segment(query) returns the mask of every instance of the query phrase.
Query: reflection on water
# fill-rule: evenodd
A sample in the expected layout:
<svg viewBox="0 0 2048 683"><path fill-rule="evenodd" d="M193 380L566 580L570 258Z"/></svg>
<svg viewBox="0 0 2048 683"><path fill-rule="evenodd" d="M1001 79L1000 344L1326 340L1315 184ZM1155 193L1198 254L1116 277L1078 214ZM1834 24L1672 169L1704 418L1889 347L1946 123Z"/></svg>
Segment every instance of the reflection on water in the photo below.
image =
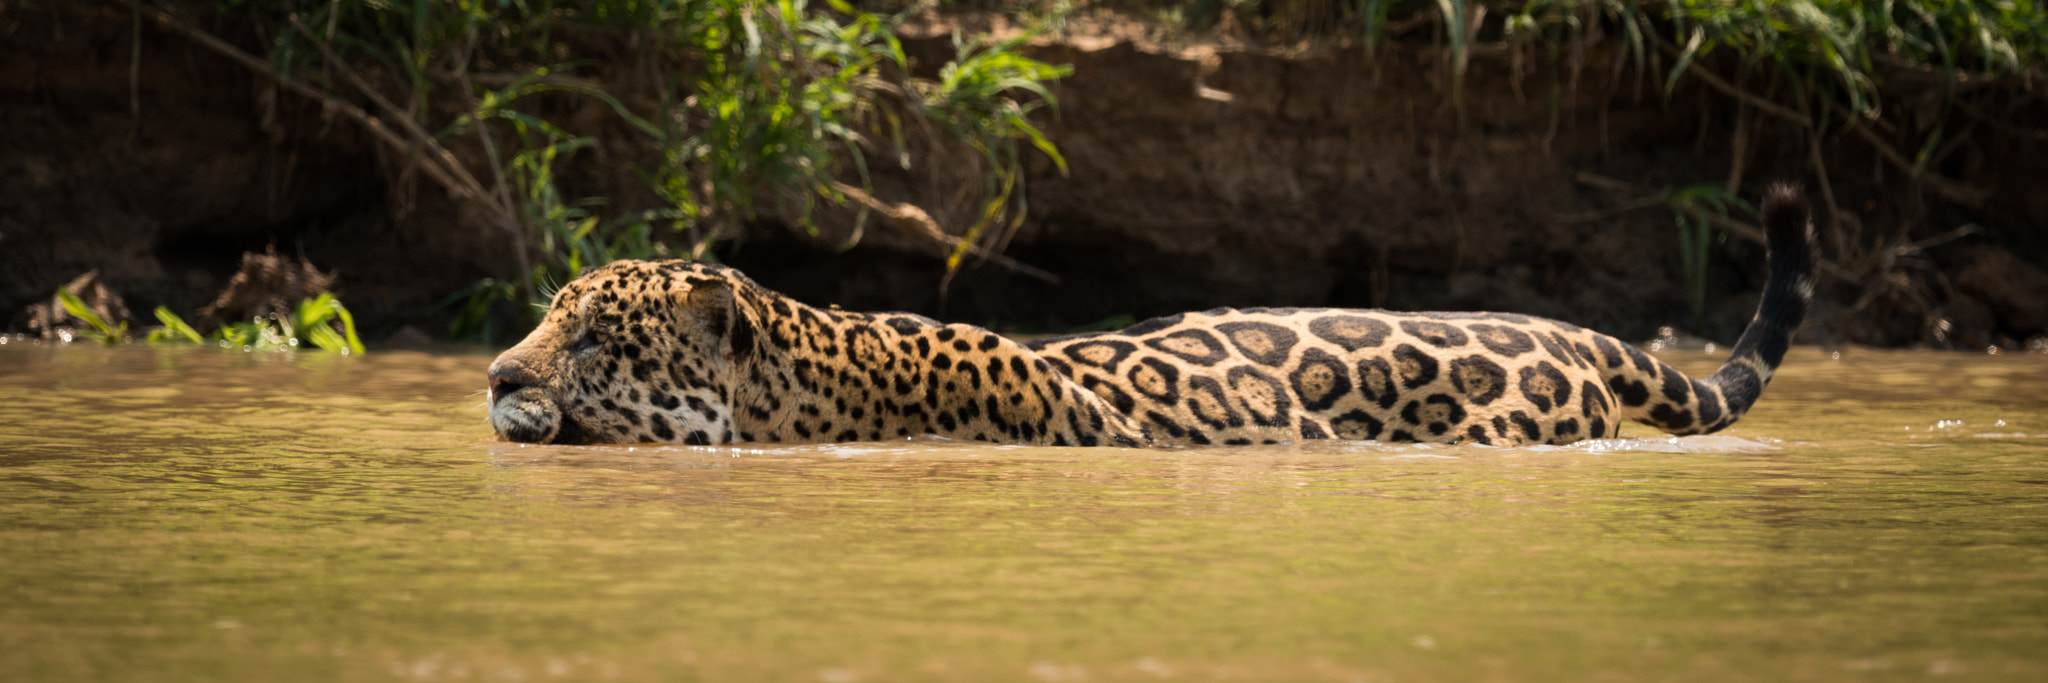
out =
<svg viewBox="0 0 2048 683"><path fill-rule="evenodd" d="M200 349L0 347L0 677L9 680L1169 680L1890 679L2040 680L2048 669L2048 357L1797 351L1752 415L1727 434L1674 440L1634 426L1625 439L1529 449L1340 443L1144 451L991 446L932 440L810 447L549 447L498 443L484 422L481 353L243 354ZM1689 371L1711 370L1716 358L1685 352L1664 356Z"/></svg>

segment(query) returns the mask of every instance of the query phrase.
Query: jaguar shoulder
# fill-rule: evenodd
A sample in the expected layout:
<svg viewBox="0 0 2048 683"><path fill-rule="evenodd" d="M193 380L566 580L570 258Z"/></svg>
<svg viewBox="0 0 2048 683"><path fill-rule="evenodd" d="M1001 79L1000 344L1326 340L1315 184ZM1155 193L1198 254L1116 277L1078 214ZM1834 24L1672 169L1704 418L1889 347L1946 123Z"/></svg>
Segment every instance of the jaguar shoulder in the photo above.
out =
<svg viewBox="0 0 2048 683"><path fill-rule="evenodd" d="M538 329L494 362L489 371L491 424L507 440L545 443L678 442L685 443L869 441L926 434L994 442L1084 446L1272 443L1305 439L1365 439L1509 445L1569 442L1615 435L1624 420L1646 423L1674 434L1707 433L1734 423L1755 403L1781 360L1812 296L1813 240L1806 204L1790 189L1776 188L1762 208L1770 249L1770 277L1758 312L1723 365L1710 376L1695 379L1611 337L1559 321L1502 313L1420 313L1335 309L1219 309L1150 320L1119 331L1018 342L979 328L900 313L858 313L808 306L760 286L730 267L686 261L617 261L562 287Z"/></svg>

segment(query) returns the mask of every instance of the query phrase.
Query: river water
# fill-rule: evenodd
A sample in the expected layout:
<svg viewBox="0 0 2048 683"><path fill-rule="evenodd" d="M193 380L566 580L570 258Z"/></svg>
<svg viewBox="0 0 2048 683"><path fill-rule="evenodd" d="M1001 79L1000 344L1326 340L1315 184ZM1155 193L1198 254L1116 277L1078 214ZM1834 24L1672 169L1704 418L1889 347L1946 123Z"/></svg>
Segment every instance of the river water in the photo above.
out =
<svg viewBox="0 0 2048 683"><path fill-rule="evenodd" d="M1023 448L921 440L835 447L548 447L498 443L483 419L483 352L386 352L353 357L180 348L39 346L0 344L0 673L8 681L626 680L630 681L1217 680L1355 681L1612 680L2048 680L2048 356L1796 349L1752 415L1725 434L1672 440L1635 425L1624 439L1530 449L1341 443L1176 450ZM1690 372L1710 371L1717 358L1685 351L1661 356Z"/></svg>

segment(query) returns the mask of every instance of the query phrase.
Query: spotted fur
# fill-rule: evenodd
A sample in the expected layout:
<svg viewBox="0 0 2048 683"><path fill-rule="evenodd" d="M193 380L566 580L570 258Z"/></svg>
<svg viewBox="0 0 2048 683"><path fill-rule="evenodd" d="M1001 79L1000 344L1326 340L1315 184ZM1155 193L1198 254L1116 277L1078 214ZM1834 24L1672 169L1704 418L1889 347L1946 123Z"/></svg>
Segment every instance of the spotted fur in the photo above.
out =
<svg viewBox="0 0 2048 683"><path fill-rule="evenodd" d="M1149 320L1122 330L1019 343L983 329L899 313L869 314L811 307L761 287L734 269L705 263L622 261L597 269L558 291L544 321L527 339L498 358L489 371L492 425L512 441L566 443L675 442L686 443L870 441L926 434L993 442L1086 446L1278 443L1312 438L1509 445L1556 444L1615 436L1624 420L1645 423L1674 434L1709 433L1734 423L1755 403L1778 365L1811 297L1813 238L1806 206L1794 190L1780 187L1766 197L1763 214L1771 249L1769 282L1757 314L1722 367L1706 378L1693 378L1612 337L1554 320L1505 313L1420 313L1335 309L1218 309Z"/></svg>

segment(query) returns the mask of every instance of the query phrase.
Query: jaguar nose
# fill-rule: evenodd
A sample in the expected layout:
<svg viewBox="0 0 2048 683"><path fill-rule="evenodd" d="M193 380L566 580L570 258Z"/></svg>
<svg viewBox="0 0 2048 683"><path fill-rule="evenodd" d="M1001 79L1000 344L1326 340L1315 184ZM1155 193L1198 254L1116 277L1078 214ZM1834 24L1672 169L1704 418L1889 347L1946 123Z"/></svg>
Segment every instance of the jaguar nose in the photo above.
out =
<svg viewBox="0 0 2048 683"><path fill-rule="evenodd" d="M488 377L490 400L494 403L511 393L518 391L523 385L497 373L490 373Z"/></svg>
<svg viewBox="0 0 2048 683"><path fill-rule="evenodd" d="M490 403L494 404L506 396L536 383L536 378L520 364L499 362L492 365L487 371Z"/></svg>

